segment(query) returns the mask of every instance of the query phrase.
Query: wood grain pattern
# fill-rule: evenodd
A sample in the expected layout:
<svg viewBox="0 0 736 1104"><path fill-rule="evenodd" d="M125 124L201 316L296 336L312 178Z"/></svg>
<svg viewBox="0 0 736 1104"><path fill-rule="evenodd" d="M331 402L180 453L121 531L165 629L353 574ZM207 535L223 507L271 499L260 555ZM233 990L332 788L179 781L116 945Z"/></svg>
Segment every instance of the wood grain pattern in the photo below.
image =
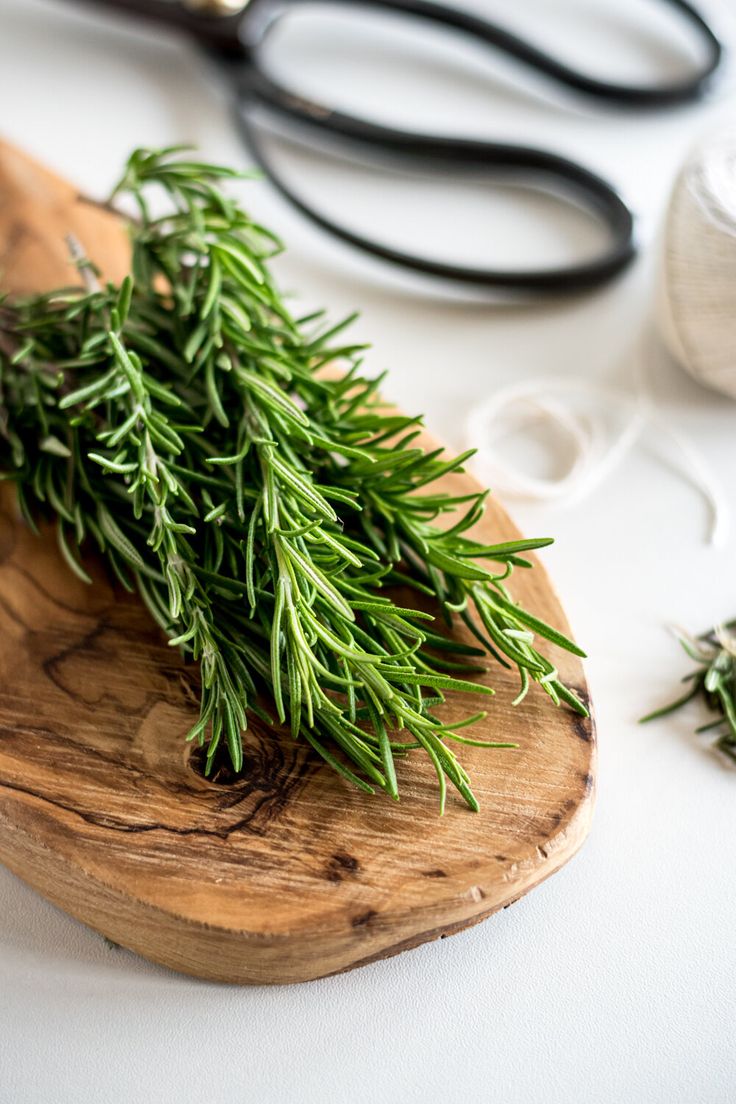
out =
<svg viewBox="0 0 736 1104"><path fill-rule="evenodd" d="M0 516L0 860L56 904L116 942L182 972L229 982L282 983L325 976L460 930L516 900L568 861L588 831L594 786L595 746L593 724L557 708L536 688L520 710L510 706L517 689L512 673L494 667L489 676L498 692L480 736L518 740L518 752L461 748L482 807L476 816L454 801L440 820L432 764L419 755L399 765L402 802L362 796L290 738L255 722L248 736L245 776L231 785L204 781L183 737L196 711L196 676L165 643L139 602L111 586L101 566L92 562L92 588L70 575L51 540L35 538L19 521L7 495ZM90 256L115 276L125 267L127 244L112 218L78 199L75 191L17 153L0 146L0 262L6 289L17 291L69 282L69 268L58 240L72 225ZM566 630L565 617L542 568L515 574L513 592L532 610ZM518 532L496 503L479 529L483 540L513 539ZM563 678L588 698L580 661L555 653ZM447 707L447 715L476 705L469 700ZM464 475L450 481L468 491L474 481Z"/></svg>

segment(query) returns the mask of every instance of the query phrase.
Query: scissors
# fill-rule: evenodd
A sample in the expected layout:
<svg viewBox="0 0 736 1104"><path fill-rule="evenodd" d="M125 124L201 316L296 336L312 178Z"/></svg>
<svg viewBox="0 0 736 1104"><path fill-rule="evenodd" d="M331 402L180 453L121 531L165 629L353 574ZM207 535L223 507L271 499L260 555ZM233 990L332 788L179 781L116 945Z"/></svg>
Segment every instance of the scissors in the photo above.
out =
<svg viewBox="0 0 736 1104"><path fill-rule="evenodd" d="M405 131L342 112L298 94L272 79L262 61L265 40L283 16L309 0L86 0L101 8L128 14L188 34L208 57L216 62L231 90L234 121L254 160L282 196L320 228L364 252L406 268L463 284L521 293L576 293L603 285L620 273L636 255L635 220L626 203L608 182L584 166L551 151L522 145ZM357 152L416 170L452 170L457 176L490 177L512 173L541 190L553 189L594 214L606 228L608 241L600 254L583 262L554 267L519 269L469 267L406 252L355 232L312 206L277 170L265 150L254 113L264 111L304 132L308 140L328 136ZM629 108L662 108L698 100L707 92L723 59L724 46L704 16L687 0L662 0L681 17L706 49L701 67L686 77L669 83L643 86L602 81L577 70L493 22L432 0L327 0L339 7L351 6L396 13L461 34L534 70L558 85L594 101Z"/></svg>

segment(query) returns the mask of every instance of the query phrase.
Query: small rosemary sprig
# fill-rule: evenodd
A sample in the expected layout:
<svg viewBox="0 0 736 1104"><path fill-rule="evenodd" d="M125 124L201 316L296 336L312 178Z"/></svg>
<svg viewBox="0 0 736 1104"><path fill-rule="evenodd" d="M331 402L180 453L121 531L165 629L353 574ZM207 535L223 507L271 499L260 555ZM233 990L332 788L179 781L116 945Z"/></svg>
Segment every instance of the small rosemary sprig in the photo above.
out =
<svg viewBox="0 0 736 1104"><path fill-rule="evenodd" d="M697 638L678 631L677 638L687 655L696 662L697 668L682 681L690 685L685 694L670 704L651 713L642 719L642 724L671 714L695 699L700 698L710 712L717 714L716 719L698 728L697 733L713 732L716 736L714 747L736 764L736 637L732 634L736 626L736 620L719 626Z"/></svg>
<svg viewBox="0 0 736 1104"><path fill-rule="evenodd" d="M582 656L575 644L515 604L504 584L514 567L531 567L522 554L550 543L542 538L483 547L466 535L483 513L486 494L454 495L432 489L440 476L461 470L470 453L451 459L416 445L421 419L397 414L378 399L380 381L361 372L360 348L338 339L345 325L323 328L320 315L294 320L273 282L266 263L279 243L218 186L239 174L172 150L134 152L111 202L133 199L138 215L129 219L133 270L120 287L99 284L82 257L87 286L0 304L0 466L16 484L20 507L31 526L39 515L53 516L61 552L72 570L87 580L80 552L97 545L124 588L136 589L168 637L201 665L201 713L188 737L207 745L210 769L223 746L239 772L249 713L268 720L267 708L346 778L369 793L378 787L398 798L395 757L422 748L437 771L443 808L448 780L475 810L469 779L447 742L476 743L461 731L481 714L448 727L433 712L446 691L494 692L471 680L486 653L520 671L520 703L533 680L552 698L584 714L585 709L533 643L538 635ZM472 630L477 648L454 641L435 629L431 613L398 606L390 594L399 585L451 623L459 618ZM151 193L168 200L162 215L152 212ZM434 523L446 512L454 516L445 530Z"/></svg>

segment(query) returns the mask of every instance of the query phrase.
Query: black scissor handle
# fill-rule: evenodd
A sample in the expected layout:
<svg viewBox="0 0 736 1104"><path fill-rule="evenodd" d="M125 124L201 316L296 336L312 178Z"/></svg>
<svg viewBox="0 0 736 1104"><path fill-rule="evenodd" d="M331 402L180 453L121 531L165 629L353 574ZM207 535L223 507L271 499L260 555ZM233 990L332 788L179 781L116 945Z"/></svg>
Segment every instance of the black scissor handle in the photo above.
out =
<svg viewBox="0 0 736 1104"><path fill-rule="evenodd" d="M557 83L578 93L621 106L658 108L697 100L707 92L723 58L724 48L719 38L705 17L687 0L661 0L665 4L675 10L701 40L706 52L705 62L690 75L670 83L650 85L637 85L599 80L570 66L498 24L456 7L450 7L435 0L331 0L341 8L356 7L409 16L463 33L478 42L511 57ZM292 8L312 4L316 0L250 0L241 17L241 23L237 32L247 49L257 53L270 29ZM236 23L230 23L231 32L236 29Z"/></svg>
<svg viewBox="0 0 736 1104"><path fill-rule="evenodd" d="M608 282L626 267L636 253L633 216L626 204L606 181L578 164L551 152L522 146L447 137L427 136L372 124L351 116L328 111L284 91L255 69L250 71L241 82L235 102L235 123L257 162L276 189L298 210L324 230L367 253L412 270L466 284L519 292L544 293L572 293L594 288ZM277 116L328 135L339 136L341 146L348 144L409 168L452 170L464 176L493 178L512 173L540 186L562 191L598 216L609 232L609 245L600 256L577 265L522 270L468 267L411 254L369 238L341 224L312 206L285 181L265 151L261 131L252 118L254 105L275 110Z"/></svg>

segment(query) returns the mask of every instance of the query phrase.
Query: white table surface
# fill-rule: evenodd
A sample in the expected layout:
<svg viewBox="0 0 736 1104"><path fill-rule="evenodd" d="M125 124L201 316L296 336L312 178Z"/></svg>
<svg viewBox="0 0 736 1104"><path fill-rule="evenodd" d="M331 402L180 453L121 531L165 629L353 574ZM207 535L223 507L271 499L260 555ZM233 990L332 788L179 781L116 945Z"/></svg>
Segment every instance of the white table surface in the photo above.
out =
<svg viewBox="0 0 736 1104"><path fill-rule="evenodd" d="M4 1104L215 1104L485 1102L504 1104L726 1104L736 1099L734 1020L736 1009L736 778L693 738L697 709L648 729L636 727L637 716L665 698L688 665L663 628L671 620L697 630L736 611L733 540L718 552L706 545L707 513L702 500L662 459L655 439L636 449L595 498L574 508L514 505L515 517L527 532L555 534L558 543L546 556L579 639L586 644L600 735L600 792L591 839L572 864L517 905L471 931L342 977L293 988L230 988L185 980L114 947L52 907L8 873L0 870L0 1101ZM328 305L334 316L361 307L356 333L374 342L369 365L391 368L389 391L406 409L423 408L433 429L459 448L468 411L494 388L515 379L558 374L626 382L640 351L653 300L656 236L675 168L696 136L733 114L736 98L731 76L709 104L658 115L602 113L511 80L507 66L446 44L434 82L427 66L405 60L411 37L397 31L387 39L374 22L359 51L346 45L344 21L334 14L319 27L296 24L280 44L288 67L301 66L310 91L331 72L344 103L368 103L375 116L489 136L521 138L563 149L613 179L637 210L645 255L620 283L587 299L528 307L444 301L436 289L356 258L304 224L261 183L244 185L244 197L261 220L279 229L291 249L278 263L279 279L307 306ZM59 2L0 0L0 96L3 134L98 194L106 192L131 146L193 140L214 158L246 164L230 128L221 89L185 46L126 31ZM545 229L535 208L522 217L474 189L422 188L340 176L316 158L300 158L296 169L324 198L414 241L418 232L444 244L463 239L473 260L569 248L576 235L562 218ZM647 33L652 6L644 0L526 0L504 16L603 72L664 74L677 60ZM734 512L734 403L699 388L660 354L651 369L658 405L722 474ZM503 0L475 0L481 11L505 11Z"/></svg>

